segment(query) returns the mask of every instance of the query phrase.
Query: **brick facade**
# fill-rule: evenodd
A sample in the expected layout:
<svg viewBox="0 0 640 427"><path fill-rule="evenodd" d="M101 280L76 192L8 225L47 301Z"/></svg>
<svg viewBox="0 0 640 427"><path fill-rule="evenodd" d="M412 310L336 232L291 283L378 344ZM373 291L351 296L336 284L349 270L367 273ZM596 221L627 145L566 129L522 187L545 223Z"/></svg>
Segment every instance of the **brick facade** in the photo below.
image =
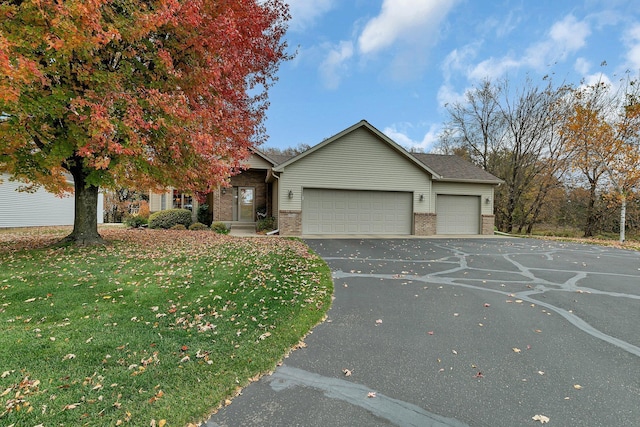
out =
<svg viewBox="0 0 640 427"><path fill-rule="evenodd" d="M482 225L481 234L484 235L494 235L495 221L495 215L482 215Z"/></svg>
<svg viewBox="0 0 640 427"><path fill-rule="evenodd" d="M436 219L437 217L435 213L414 213L414 235L419 236L428 236L436 234Z"/></svg>
<svg viewBox="0 0 640 427"><path fill-rule="evenodd" d="M255 209L267 208L267 216L271 215L270 211L271 207L269 189L269 185L265 182L266 178L266 171L262 170L246 170L238 175L231 177L230 181L231 187L224 188L216 190L209 195L210 211L213 216L213 221L225 221L225 222L237 220L233 216L234 206L237 206L237 187L254 187Z"/></svg>
<svg viewBox="0 0 640 427"><path fill-rule="evenodd" d="M282 236L300 236L302 233L302 211L296 211L280 210L278 218L278 227L280 231L279 234Z"/></svg>

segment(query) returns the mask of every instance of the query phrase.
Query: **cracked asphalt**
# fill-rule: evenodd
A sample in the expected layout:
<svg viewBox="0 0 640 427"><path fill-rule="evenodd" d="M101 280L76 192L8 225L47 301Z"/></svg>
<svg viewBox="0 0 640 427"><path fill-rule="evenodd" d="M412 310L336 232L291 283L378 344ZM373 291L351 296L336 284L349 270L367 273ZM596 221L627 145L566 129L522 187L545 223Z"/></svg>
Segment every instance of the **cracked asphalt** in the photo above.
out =
<svg viewBox="0 0 640 427"><path fill-rule="evenodd" d="M469 239L324 239L306 241L332 268L336 297L325 322L317 326L305 341L307 346L292 353L275 372L246 387L240 396L208 420L207 427L266 426L536 426L535 416L549 417L548 426L640 426L640 253L610 248L529 239L479 238Z"/></svg>

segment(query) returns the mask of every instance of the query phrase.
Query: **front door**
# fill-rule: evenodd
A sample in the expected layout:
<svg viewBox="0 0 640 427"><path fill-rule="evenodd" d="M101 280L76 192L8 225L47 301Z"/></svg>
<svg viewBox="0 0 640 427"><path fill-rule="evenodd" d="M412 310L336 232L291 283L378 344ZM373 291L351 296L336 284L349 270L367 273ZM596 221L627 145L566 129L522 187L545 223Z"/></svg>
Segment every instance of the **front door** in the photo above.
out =
<svg viewBox="0 0 640 427"><path fill-rule="evenodd" d="M240 187L238 196L238 221L243 222L254 222L255 216L255 187Z"/></svg>

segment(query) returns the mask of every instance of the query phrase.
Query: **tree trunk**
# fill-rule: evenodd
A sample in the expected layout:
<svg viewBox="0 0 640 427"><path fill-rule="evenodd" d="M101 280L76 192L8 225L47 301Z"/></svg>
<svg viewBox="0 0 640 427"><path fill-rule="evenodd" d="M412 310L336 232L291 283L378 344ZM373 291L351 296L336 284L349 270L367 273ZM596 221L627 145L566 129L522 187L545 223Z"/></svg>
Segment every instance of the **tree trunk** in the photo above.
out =
<svg viewBox="0 0 640 427"><path fill-rule="evenodd" d="M63 239L63 242L70 242L80 246L106 244L106 241L98 234L97 223L98 187L86 184L86 174L81 165L71 168L71 173L74 179L74 197L75 201L74 222L74 227L72 233Z"/></svg>
<svg viewBox="0 0 640 427"><path fill-rule="evenodd" d="M623 193L622 198L621 204L620 223L620 243L624 243L626 238L625 236L626 220L626 197Z"/></svg>
<svg viewBox="0 0 640 427"><path fill-rule="evenodd" d="M596 226L596 211L595 207L596 201L596 186L592 181L589 192L589 197L587 211L587 215L584 233L584 237L592 237L594 234Z"/></svg>

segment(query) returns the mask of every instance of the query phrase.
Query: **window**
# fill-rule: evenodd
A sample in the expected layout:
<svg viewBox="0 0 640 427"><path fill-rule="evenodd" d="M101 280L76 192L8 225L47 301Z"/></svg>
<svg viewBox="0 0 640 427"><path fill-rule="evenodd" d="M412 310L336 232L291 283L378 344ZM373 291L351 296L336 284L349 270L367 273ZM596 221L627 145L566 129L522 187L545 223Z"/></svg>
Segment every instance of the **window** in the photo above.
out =
<svg viewBox="0 0 640 427"><path fill-rule="evenodd" d="M193 196L182 193L177 190L173 190L173 208L179 208L193 210Z"/></svg>

